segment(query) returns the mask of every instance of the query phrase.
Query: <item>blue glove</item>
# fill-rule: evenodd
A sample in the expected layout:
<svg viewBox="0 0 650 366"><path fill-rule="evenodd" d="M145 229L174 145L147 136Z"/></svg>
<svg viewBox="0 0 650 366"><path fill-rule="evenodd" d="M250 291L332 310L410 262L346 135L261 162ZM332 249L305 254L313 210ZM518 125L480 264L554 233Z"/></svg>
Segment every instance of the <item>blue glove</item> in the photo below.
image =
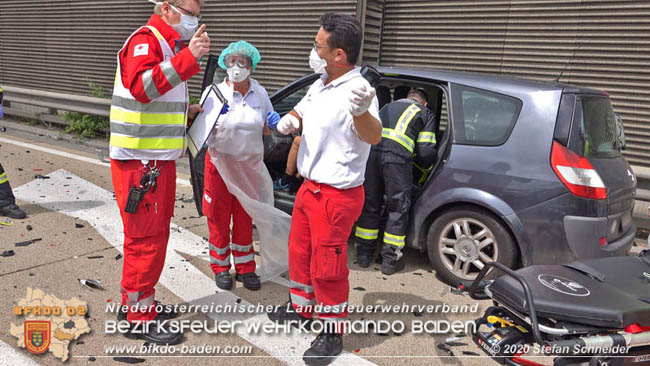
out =
<svg viewBox="0 0 650 366"><path fill-rule="evenodd" d="M268 125L270 129L275 130L280 120L281 119L279 114L275 111L271 111L267 113L267 125Z"/></svg>
<svg viewBox="0 0 650 366"><path fill-rule="evenodd" d="M220 110L220 115L224 115L224 114L228 113L229 109L229 105L228 104L224 104L224 107L223 105L221 112Z"/></svg>

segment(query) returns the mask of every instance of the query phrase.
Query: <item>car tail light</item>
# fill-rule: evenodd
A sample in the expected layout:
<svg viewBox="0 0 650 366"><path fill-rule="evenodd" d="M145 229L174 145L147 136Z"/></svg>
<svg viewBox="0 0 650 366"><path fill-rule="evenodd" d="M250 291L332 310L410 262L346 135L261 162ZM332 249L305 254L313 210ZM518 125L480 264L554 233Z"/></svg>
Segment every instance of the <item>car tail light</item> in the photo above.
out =
<svg viewBox="0 0 650 366"><path fill-rule="evenodd" d="M603 247L607 245L607 237L601 237L600 240L600 246Z"/></svg>
<svg viewBox="0 0 650 366"><path fill-rule="evenodd" d="M607 199L607 194L605 186L600 177L589 161L563 146L558 142L554 140L551 156L551 164L553 169L556 174L571 193L577 196L590 199Z"/></svg>

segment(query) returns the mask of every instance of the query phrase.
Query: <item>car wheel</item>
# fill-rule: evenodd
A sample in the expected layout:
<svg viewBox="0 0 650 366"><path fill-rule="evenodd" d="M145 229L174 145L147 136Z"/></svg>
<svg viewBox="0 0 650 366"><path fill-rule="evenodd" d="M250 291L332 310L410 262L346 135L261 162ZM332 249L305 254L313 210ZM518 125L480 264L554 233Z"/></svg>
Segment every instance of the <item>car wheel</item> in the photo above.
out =
<svg viewBox="0 0 650 366"><path fill-rule="evenodd" d="M457 287L461 281L474 280L482 268L489 262L497 261L512 269L517 262L518 252L510 235L504 226L492 215L482 210L469 208L449 210L433 221L429 229L427 237L427 246L429 258L439 277L442 281L452 286ZM490 271L485 278L490 278L494 271Z"/></svg>

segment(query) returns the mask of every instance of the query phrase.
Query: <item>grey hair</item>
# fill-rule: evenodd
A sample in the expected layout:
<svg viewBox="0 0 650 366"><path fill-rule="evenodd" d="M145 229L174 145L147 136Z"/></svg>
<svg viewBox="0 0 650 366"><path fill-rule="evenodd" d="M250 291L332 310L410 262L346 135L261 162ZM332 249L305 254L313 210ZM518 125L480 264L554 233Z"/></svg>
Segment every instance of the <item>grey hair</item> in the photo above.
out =
<svg viewBox="0 0 650 366"><path fill-rule="evenodd" d="M161 10L163 2L166 1L172 5L175 6L181 6L188 0L160 0L162 1L148 0L151 2L155 2L154 11L154 13L160 16L162 15ZM198 3L200 7L203 7L205 2L204 0L192 0L197 2Z"/></svg>

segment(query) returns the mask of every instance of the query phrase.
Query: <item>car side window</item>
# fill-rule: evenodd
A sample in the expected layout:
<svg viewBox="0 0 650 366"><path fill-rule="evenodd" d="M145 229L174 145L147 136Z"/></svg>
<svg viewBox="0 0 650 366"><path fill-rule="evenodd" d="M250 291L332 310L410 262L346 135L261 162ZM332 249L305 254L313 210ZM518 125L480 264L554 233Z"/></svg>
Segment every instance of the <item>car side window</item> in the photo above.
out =
<svg viewBox="0 0 650 366"><path fill-rule="evenodd" d="M455 143L460 144L487 146L495 146L503 144L508 138L517 120L523 103L516 98L480 89L457 85L452 90L452 96L454 105L453 110L455 116L454 123L455 130L454 135Z"/></svg>
<svg viewBox="0 0 650 366"><path fill-rule="evenodd" d="M291 111L302 99L305 96L311 85L309 84L301 88L279 101L274 104L274 110L282 116Z"/></svg>

